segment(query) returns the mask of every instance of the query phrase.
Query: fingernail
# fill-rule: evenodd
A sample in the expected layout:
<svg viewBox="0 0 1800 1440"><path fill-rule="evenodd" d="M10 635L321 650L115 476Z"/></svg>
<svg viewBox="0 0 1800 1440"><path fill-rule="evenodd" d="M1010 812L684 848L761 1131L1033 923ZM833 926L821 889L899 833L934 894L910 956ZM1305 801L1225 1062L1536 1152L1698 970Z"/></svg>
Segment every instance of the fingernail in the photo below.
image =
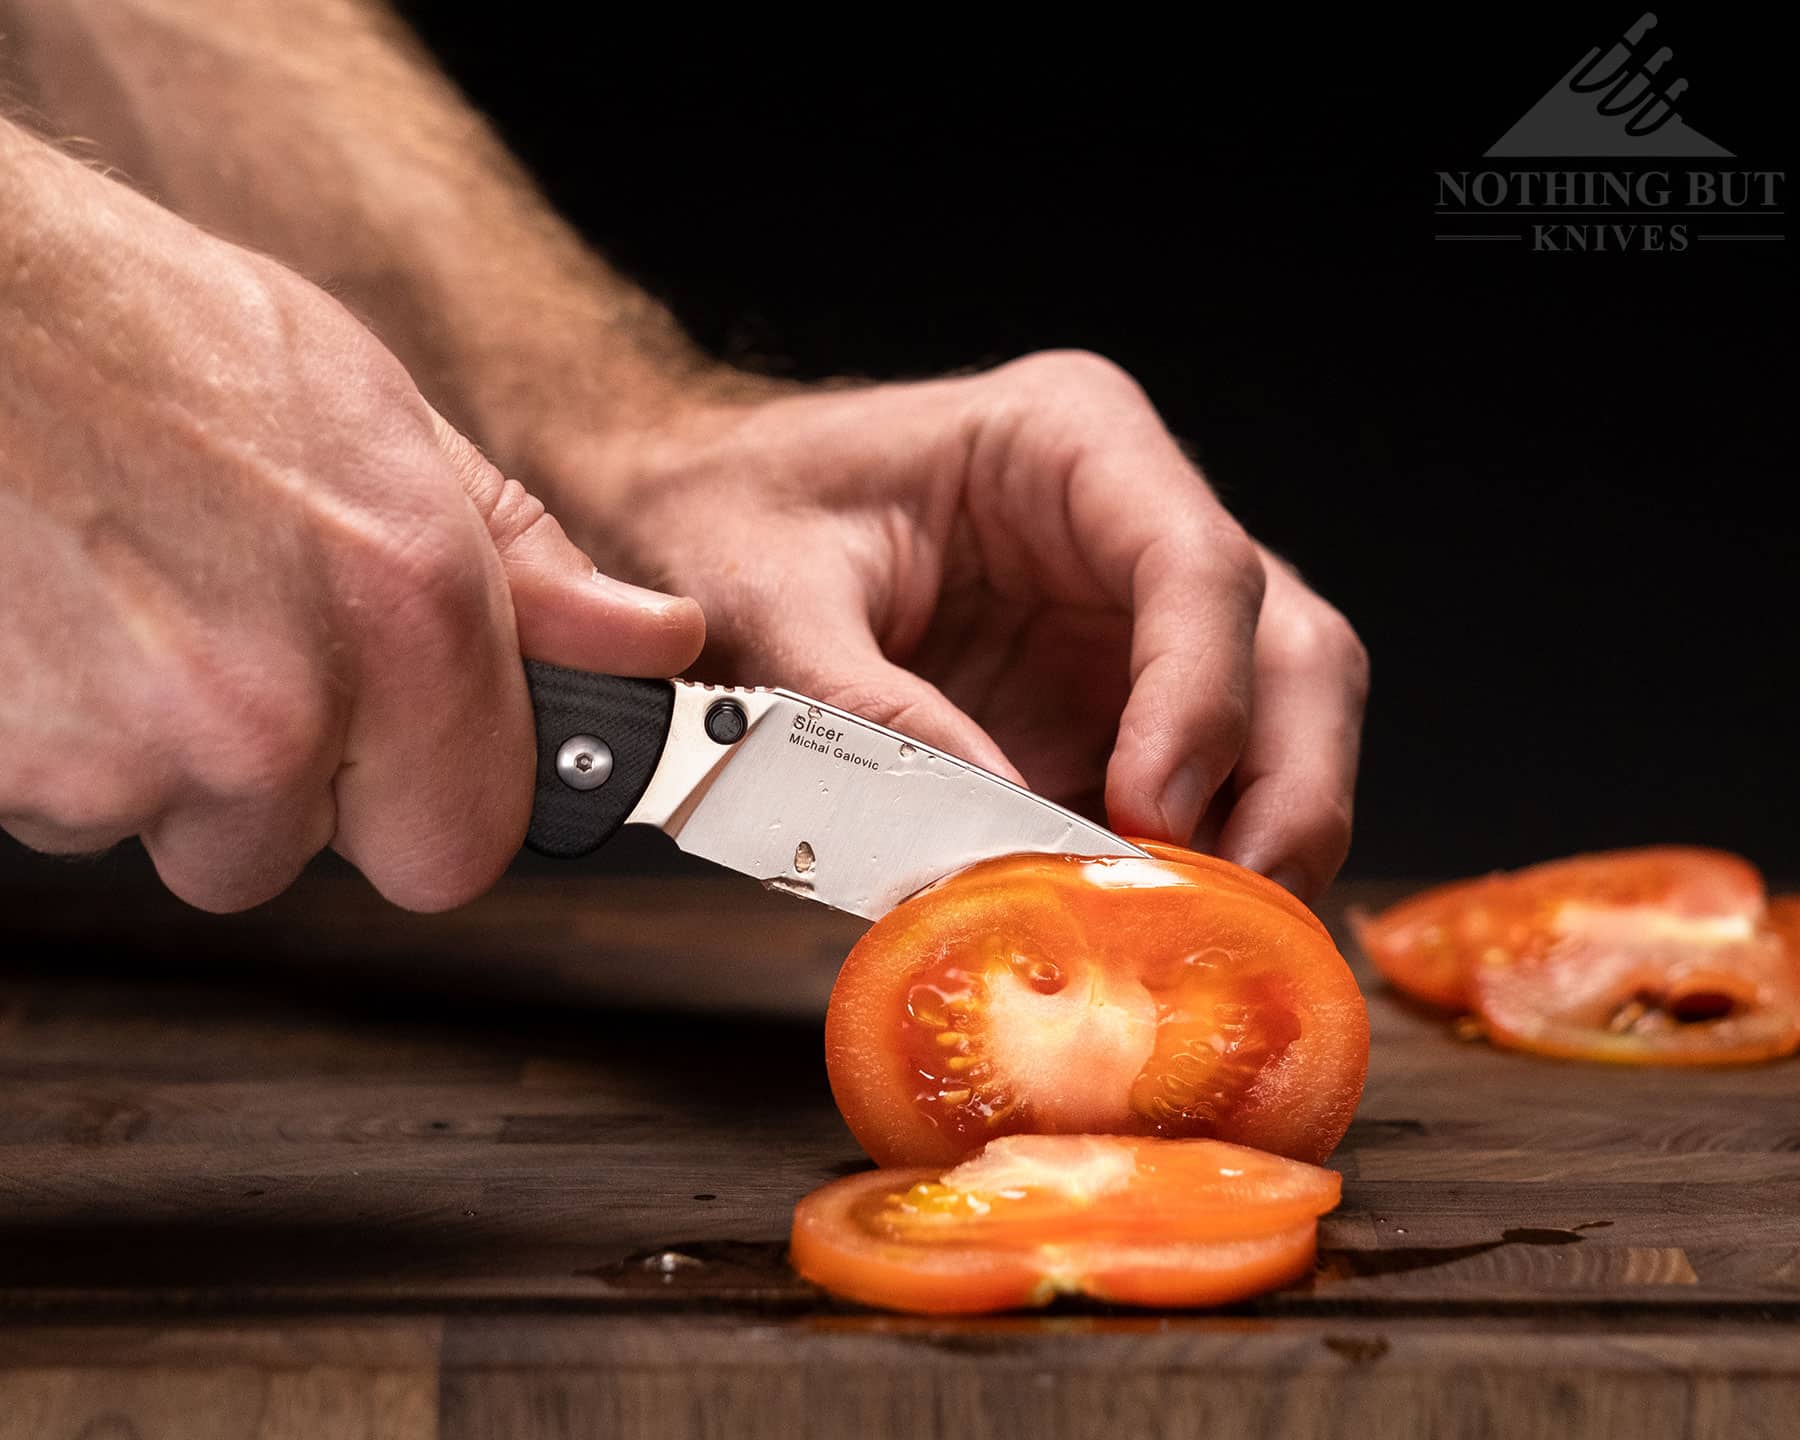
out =
<svg viewBox="0 0 1800 1440"><path fill-rule="evenodd" d="M689 597L679 596L640 586L621 580L595 568L592 577L596 583L614 593L623 601L642 607L664 610L695 603Z"/></svg>
<svg viewBox="0 0 1800 1440"><path fill-rule="evenodd" d="M1194 832L1206 794L1206 778L1198 761L1187 761L1177 769L1166 784L1158 804L1168 838L1184 844Z"/></svg>

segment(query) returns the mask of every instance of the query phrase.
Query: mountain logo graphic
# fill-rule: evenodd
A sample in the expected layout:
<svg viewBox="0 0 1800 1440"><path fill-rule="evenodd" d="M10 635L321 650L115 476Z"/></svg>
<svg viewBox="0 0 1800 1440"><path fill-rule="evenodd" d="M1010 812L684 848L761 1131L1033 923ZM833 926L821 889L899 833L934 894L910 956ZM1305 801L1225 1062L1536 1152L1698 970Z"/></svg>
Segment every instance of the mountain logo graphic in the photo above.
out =
<svg viewBox="0 0 1800 1440"><path fill-rule="evenodd" d="M1605 54L1595 47L1486 152L1487 156L1573 156L1732 157L1732 153L1686 125L1673 104L1688 86L1684 77L1665 84L1659 73L1673 54L1667 46L1652 50L1646 35L1658 24L1656 15L1647 11Z"/></svg>

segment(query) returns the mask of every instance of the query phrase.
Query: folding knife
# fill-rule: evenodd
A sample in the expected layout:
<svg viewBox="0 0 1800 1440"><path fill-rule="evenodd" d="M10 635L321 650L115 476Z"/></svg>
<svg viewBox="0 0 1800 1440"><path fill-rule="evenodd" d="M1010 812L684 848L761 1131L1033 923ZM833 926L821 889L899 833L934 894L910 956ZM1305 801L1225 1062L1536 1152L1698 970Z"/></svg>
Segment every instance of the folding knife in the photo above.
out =
<svg viewBox="0 0 1800 1440"><path fill-rule="evenodd" d="M1101 826L978 767L848 712L788 691L596 675L530 661L525 663L536 719L539 761L528 847L549 855L574 858L595 851L627 823L659 826L684 850L754 877L765 885L874 920L931 882L988 857L1024 852L1128 857L1144 853Z"/></svg>

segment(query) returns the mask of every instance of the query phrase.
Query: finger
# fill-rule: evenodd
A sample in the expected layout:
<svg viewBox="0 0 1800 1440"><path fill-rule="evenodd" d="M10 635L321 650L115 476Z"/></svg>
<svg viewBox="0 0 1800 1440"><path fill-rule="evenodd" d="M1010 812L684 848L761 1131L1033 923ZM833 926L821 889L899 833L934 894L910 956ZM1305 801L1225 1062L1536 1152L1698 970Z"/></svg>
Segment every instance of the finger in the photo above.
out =
<svg viewBox="0 0 1800 1440"><path fill-rule="evenodd" d="M705 642L705 621L697 601L639 587L603 574L565 535L558 522L515 482L506 482L507 497L489 520L511 589L521 651L524 656L578 669L630 676L665 677L683 672L696 660Z"/></svg>
<svg viewBox="0 0 1800 1440"><path fill-rule="evenodd" d="M703 622L693 602L658 597L596 577L594 567L522 488L506 480L440 418L436 437L473 510L475 533L459 535L382 617L383 634L371 649L374 656L406 655L410 667L402 674L387 668L362 677L358 708L335 787L340 820L334 845L388 898L408 908L433 912L463 903L489 887L519 850L529 821L535 764L535 734L521 654L576 668L609 673L667 675L691 663L703 639Z"/></svg>
<svg viewBox="0 0 1800 1440"><path fill-rule="evenodd" d="M332 847L359 868L382 895L408 909L436 912L466 902L491 886L523 844L532 802L536 741L507 574L482 518L495 509L505 483L467 443L439 419L438 446L457 474L473 509L455 509L438 519L429 535L363 604L367 630L351 683L356 699L333 788L338 820ZM551 646L546 659L583 663L585 655Z"/></svg>
<svg viewBox="0 0 1800 1440"><path fill-rule="evenodd" d="M187 903L214 913L230 913L261 904L287 889L311 860L331 843L337 823L336 808L327 777L320 777L315 787L267 802L220 802L183 805L163 815L142 832L143 842L166 888Z"/></svg>
<svg viewBox="0 0 1800 1440"><path fill-rule="evenodd" d="M1248 727L1254 634L1264 581L1256 550L1170 436L1140 387L1116 366L1093 355L1051 353L1027 358L996 372L1010 402L993 408L972 454L1000 457L987 462L995 477L979 488L987 500L973 519L986 547L1027 566L1041 591L1069 603L1106 604L1132 617L1131 686L1106 774L1106 805L1115 829L1184 843L1234 766ZM1062 504L1045 505L1046 490Z"/></svg>
<svg viewBox="0 0 1800 1440"><path fill-rule="evenodd" d="M1204 853L1217 854L1220 840L1235 798L1235 786L1229 782L1217 791L1198 821L1188 843L1191 848Z"/></svg>
<svg viewBox="0 0 1800 1440"><path fill-rule="evenodd" d="M44 854L76 857L97 855L134 836L163 808L169 785L162 766L154 758L125 766L113 765L105 752L65 744L53 747L50 760L39 747L28 743L10 757L0 788L15 808L0 816L0 828L29 848Z"/></svg>
<svg viewBox="0 0 1800 1440"><path fill-rule="evenodd" d="M247 681L210 669L192 673L184 686L189 701L175 722L188 751L158 806L139 829L145 847L167 888L188 903L213 912L232 912L259 904L284 890L333 837L337 817L331 787L342 753L346 706L335 686L315 672L315 662L269 641L248 642L241 658L254 658L253 679Z"/></svg>
<svg viewBox="0 0 1800 1440"><path fill-rule="evenodd" d="M0 818L0 829L28 848L43 854L68 857L98 856L138 832L135 826L129 828L121 824L89 829L71 829L33 816L7 815Z"/></svg>
<svg viewBox="0 0 1800 1440"><path fill-rule="evenodd" d="M510 586L521 654L531 658L579 669L621 675L663 677L683 672L698 656L706 639L703 615L696 601L644 589L602 574L534 497L519 482L504 479L466 440L440 421L439 439L490 534Z"/></svg>
<svg viewBox="0 0 1800 1440"><path fill-rule="evenodd" d="M533 791L536 733L497 556L490 550L470 556L473 565L492 567L488 584L455 602L425 596L395 607L359 681L358 699L334 788L339 820L333 844L385 897L408 909L437 912L482 894L499 876L523 843ZM407 657L403 667L380 663L395 655ZM447 603L453 614L431 613Z"/></svg>
<svg viewBox="0 0 1800 1440"><path fill-rule="evenodd" d="M1263 584L1260 567L1242 533L1196 506L1197 512L1157 534L1138 533L1139 550L1132 581L1132 682L1106 778L1107 810L1118 830L1185 844L1210 801L1234 769L1248 730L1252 694L1254 637Z"/></svg>
<svg viewBox="0 0 1800 1440"><path fill-rule="evenodd" d="M1237 797L1219 840L1219 854L1270 876L1305 901L1316 901L1335 876L1348 852L1363 711L1368 683L1367 657L1344 619L1285 572L1274 579L1256 650L1256 709L1236 778Z"/></svg>
<svg viewBox="0 0 1800 1440"><path fill-rule="evenodd" d="M1023 777L986 730L953 703L936 686L884 657L873 634L865 627L846 625L810 629L801 635L776 635L776 653L794 657L783 668L782 684L858 716L897 731L1022 785Z"/></svg>

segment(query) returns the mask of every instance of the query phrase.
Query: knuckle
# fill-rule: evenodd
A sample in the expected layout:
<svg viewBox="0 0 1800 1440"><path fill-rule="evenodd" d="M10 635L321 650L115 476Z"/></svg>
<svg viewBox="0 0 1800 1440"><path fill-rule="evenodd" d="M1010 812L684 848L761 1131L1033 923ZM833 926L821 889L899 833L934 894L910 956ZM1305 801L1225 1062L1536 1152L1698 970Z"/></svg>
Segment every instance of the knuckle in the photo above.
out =
<svg viewBox="0 0 1800 1440"><path fill-rule="evenodd" d="M435 412L427 410L424 422L430 427L436 453L448 466L458 486L486 519L496 509L509 483L501 473L472 442L452 427ZM510 482L516 489L518 482Z"/></svg>
<svg viewBox="0 0 1800 1440"><path fill-rule="evenodd" d="M1260 599L1266 587L1267 577L1261 558L1254 543L1241 527L1233 523L1216 523L1208 528L1206 544L1213 563L1234 586L1253 593Z"/></svg>
<svg viewBox="0 0 1800 1440"><path fill-rule="evenodd" d="M1037 352L1013 362L1007 368L1014 380L1033 389L1043 388L1062 394L1085 394L1144 401L1145 395L1141 386L1122 366L1097 352L1076 348L1066 348Z"/></svg>
<svg viewBox="0 0 1800 1440"><path fill-rule="evenodd" d="M1223 588L1248 594L1259 604L1267 586L1267 576L1257 548L1246 532L1227 515L1206 513L1181 517L1152 542L1143 559L1167 573L1177 571L1202 577Z"/></svg>
<svg viewBox="0 0 1800 1440"><path fill-rule="evenodd" d="M1347 618L1329 604L1315 598L1311 603L1298 608L1287 620L1285 641L1280 646L1282 660L1293 668L1326 668L1341 675L1354 698L1360 701L1367 698L1370 680L1370 660L1367 648Z"/></svg>
<svg viewBox="0 0 1800 1440"><path fill-rule="evenodd" d="M485 516L488 532L496 548L503 553L535 529L547 527L562 535L561 527L548 513L543 503L517 480L502 479L493 503Z"/></svg>

